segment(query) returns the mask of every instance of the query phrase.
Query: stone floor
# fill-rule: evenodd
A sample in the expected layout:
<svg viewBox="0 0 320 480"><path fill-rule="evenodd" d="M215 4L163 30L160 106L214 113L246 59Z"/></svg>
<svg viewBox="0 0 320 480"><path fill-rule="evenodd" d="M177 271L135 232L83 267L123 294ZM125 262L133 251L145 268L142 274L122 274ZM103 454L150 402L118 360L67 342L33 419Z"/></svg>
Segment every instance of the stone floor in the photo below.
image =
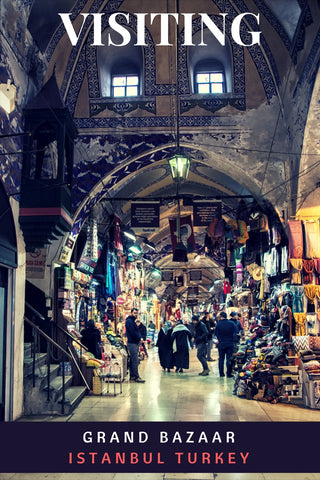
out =
<svg viewBox="0 0 320 480"><path fill-rule="evenodd" d="M229 378L219 378L217 371L217 361L210 362L211 374L206 377L199 376L200 367L195 350L191 351L190 369L182 373L169 372L164 373L159 365L156 349L149 350L149 358L140 363L140 375L147 380L144 384L131 383L126 380L123 384L123 393L115 396L103 395L87 395L69 417L26 417L19 420L30 422L36 421L57 422L79 422L83 421L96 422L192 421L197 422L208 421L227 422L225 421L240 422L256 421L269 422L287 421L294 422L320 422L320 410L313 410L299 406L284 403L272 404L239 398L233 394L233 380ZM320 480L320 473L297 474L229 473L182 473L155 473L125 474L121 473L60 474L0 474L0 480L77 480L81 478L85 480L150 480L311 480ZM213 356L217 359L216 349Z"/></svg>

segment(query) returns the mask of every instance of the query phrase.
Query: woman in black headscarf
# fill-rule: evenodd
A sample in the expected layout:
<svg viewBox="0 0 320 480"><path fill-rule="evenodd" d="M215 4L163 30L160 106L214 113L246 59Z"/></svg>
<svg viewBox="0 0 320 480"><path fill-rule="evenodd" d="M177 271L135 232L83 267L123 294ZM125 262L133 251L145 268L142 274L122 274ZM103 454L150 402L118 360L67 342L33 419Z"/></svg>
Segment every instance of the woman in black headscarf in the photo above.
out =
<svg viewBox="0 0 320 480"><path fill-rule="evenodd" d="M170 369L173 367L172 360L173 353L172 348L172 340L171 336L172 332L172 325L170 321L166 321L163 325L159 332L158 337L156 344L158 348L158 352L160 364L164 371L170 372Z"/></svg>
<svg viewBox="0 0 320 480"><path fill-rule="evenodd" d="M183 372L183 369L189 369L189 357L190 343L192 336L188 328L179 320L174 328L172 332L173 352L173 364L176 368L176 372Z"/></svg>

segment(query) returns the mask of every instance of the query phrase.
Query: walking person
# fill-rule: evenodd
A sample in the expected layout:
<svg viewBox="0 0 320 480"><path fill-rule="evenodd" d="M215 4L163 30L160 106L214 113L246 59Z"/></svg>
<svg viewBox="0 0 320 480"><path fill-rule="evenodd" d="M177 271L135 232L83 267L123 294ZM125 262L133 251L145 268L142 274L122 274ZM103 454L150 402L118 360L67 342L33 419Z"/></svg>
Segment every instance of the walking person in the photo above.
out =
<svg viewBox="0 0 320 480"><path fill-rule="evenodd" d="M203 367L203 371L198 374L204 376L209 375L209 369L208 364L206 359L207 351L207 346L208 340L210 335L206 326L200 319L198 315L193 315L192 320L194 327L194 338L195 344L197 348L197 357Z"/></svg>
<svg viewBox="0 0 320 480"><path fill-rule="evenodd" d="M140 378L138 370L139 360L138 356L139 346L142 340L142 336L136 323L136 320L138 316L138 309L134 308L131 311L131 315L128 316L125 323L126 332L127 340L127 347L129 352L130 358L130 380L139 383L144 383L145 381Z"/></svg>
<svg viewBox="0 0 320 480"><path fill-rule="evenodd" d="M172 334L173 356L173 364L176 368L176 372L183 373L183 369L189 369L189 358L190 342L192 337L190 332L188 328L183 324L181 320L178 320L177 325L173 329Z"/></svg>
<svg viewBox="0 0 320 480"><path fill-rule="evenodd" d="M224 377L224 364L226 360L226 371L227 377L232 377L232 361L234 345L235 338L237 334L237 329L235 323L227 318L227 314L224 312L220 312L218 319L219 319L214 333L218 340L218 344L219 360L218 364L220 377Z"/></svg>
<svg viewBox="0 0 320 480"><path fill-rule="evenodd" d="M173 366L173 361L172 338L171 339L172 332L172 325L170 321L166 321L168 322L163 322L163 325L159 332L157 341L156 345L158 348L158 352L160 364L164 372L165 371L170 372L170 370Z"/></svg>
<svg viewBox="0 0 320 480"><path fill-rule="evenodd" d="M215 326L215 323L211 316L209 312L205 311L204 314L203 318L201 320L205 325L209 333L208 341L207 343L206 360L210 362L215 361L213 360L216 360L211 357L211 352L213 345L212 339Z"/></svg>

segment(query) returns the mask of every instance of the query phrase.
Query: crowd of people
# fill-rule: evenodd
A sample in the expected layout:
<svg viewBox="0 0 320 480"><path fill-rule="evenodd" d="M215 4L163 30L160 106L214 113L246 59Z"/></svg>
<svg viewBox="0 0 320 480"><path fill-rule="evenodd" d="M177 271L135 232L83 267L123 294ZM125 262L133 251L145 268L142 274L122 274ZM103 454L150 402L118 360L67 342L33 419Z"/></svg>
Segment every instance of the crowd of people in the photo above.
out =
<svg viewBox="0 0 320 480"><path fill-rule="evenodd" d="M198 315L192 315L192 324L182 320L176 320L173 316L167 321L163 322L162 327L159 333L157 343L160 364L163 370L169 372L174 368L176 372L183 373L183 371L189 369L189 352L194 346L197 350L197 357L202 367L201 376L208 376L210 371L208 363L214 361L211 354L213 345L217 346L219 355L219 374L221 378L225 376L224 368L226 368L226 373L227 377L232 377L232 360L233 354L236 350L241 337L243 334L243 327L238 317L238 313L233 310L229 318L223 310L218 316L213 315L208 312L203 312L201 317Z"/></svg>
<svg viewBox="0 0 320 480"><path fill-rule="evenodd" d="M169 320L163 321L155 345L158 349L159 361L164 372L169 372L174 369L178 373L182 373L189 368L190 350L194 348L197 350L197 357L203 369L198 375L202 376L208 376L210 371L208 362L213 362L212 353L213 344L218 350L218 368L220 377L224 377L226 372L227 377L232 377L232 365L233 355L237 348L243 332L243 326L236 311L232 311L228 318L227 312L221 311L217 316L206 311L198 315L193 315L190 322L186 319L176 319L174 315L170 316ZM149 357L145 344L147 333L146 326L140 321L138 308L132 308L130 315L125 320L124 330L129 360L130 381L141 383L146 382L139 375L139 349L143 349L145 356ZM101 351L99 346L101 339L99 331L91 320L82 332L82 342L97 358L101 358ZM155 324L151 321L148 326L149 329L155 329Z"/></svg>

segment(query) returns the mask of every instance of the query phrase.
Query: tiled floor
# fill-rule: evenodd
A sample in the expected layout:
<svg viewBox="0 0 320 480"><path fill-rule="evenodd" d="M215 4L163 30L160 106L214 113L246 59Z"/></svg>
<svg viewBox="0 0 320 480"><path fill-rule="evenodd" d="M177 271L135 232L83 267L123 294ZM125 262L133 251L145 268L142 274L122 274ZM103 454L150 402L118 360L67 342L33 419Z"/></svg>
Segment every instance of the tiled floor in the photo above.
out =
<svg viewBox="0 0 320 480"><path fill-rule="evenodd" d="M182 373L164 373L159 365L156 348L148 352L150 357L140 363L140 374L146 380L146 384L140 384L124 382L122 395L112 396L86 396L71 416L63 420L72 421L198 421L303 421L320 421L320 410L313 410L290 404L273 404L244 399L233 395L233 379L218 377L217 361L209 363L211 370L210 376L204 377L197 375L202 369L196 357L196 351L192 349L191 354L190 369ZM217 358L217 353L215 349L213 358Z"/></svg>
<svg viewBox="0 0 320 480"><path fill-rule="evenodd" d="M243 399L233 395L233 380L228 378L219 378L217 371L217 361L210 363L211 373L205 378L198 375L201 370L195 350L191 351L190 369L183 373L164 373L159 365L156 349L149 351L149 358L140 363L140 375L147 380L145 384L137 384L126 381L123 385L123 394L115 396L100 396L90 395L85 397L73 413L67 417L29 417L21 419L22 421L99 422L163 421L167 422L178 421L228 421L241 422L256 421L271 422L275 421L320 422L320 410L313 410L289 404L272 404ZM79 474L74 473L62 474L0 474L0 480L120 480L190 480L320 480L320 473L297 474L227 473L214 474L210 473L142 473L138 474L102 473ZM213 354L217 359L217 350Z"/></svg>

